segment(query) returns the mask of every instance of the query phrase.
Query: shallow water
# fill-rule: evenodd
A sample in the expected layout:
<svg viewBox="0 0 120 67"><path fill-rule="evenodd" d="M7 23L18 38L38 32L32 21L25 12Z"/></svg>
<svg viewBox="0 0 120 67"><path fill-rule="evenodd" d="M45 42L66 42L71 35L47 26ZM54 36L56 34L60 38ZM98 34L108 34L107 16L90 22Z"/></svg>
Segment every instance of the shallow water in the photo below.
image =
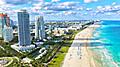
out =
<svg viewBox="0 0 120 67"><path fill-rule="evenodd" d="M94 33L94 38L99 38L99 39L101 42L100 46L101 45L105 48L99 49L94 49L97 50L104 54L103 59L102 61L105 63L102 63L109 67L115 67L115 65L113 65L113 61L114 62L119 66L117 67L120 67L120 21L102 21L101 23L101 27L97 29Z"/></svg>

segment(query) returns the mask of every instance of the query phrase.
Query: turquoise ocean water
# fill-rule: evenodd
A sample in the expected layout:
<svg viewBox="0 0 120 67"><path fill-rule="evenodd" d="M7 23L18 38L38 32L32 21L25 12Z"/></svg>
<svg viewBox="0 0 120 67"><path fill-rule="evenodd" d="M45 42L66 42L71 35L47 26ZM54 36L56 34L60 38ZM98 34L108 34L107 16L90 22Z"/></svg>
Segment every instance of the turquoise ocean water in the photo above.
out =
<svg viewBox="0 0 120 67"><path fill-rule="evenodd" d="M101 48L99 51L103 53L104 55L102 59L102 60L104 63L104 65L103 63L104 67L120 67L120 21L102 21L101 23L101 27L97 29L94 33L94 37L96 38L100 38L99 39L101 42L100 46L101 45L105 48ZM97 48L96 50L98 50ZM113 63L114 62L116 63Z"/></svg>

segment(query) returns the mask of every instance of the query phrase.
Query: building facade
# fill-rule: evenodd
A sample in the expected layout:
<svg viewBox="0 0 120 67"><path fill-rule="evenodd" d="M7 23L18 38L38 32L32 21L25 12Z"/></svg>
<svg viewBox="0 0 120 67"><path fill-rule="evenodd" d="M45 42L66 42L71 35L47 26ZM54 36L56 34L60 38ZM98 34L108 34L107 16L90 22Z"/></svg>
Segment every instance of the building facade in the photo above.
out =
<svg viewBox="0 0 120 67"><path fill-rule="evenodd" d="M0 13L0 37L3 38L3 30L5 26L9 27L10 25L10 20L8 16L7 15L7 14Z"/></svg>
<svg viewBox="0 0 120 67"><path fill-rule="evenodd" d="M13 31L12 27L4 27L3 32L4 42L8 42L12 40L13 38Z"/></svg>
<svg viewBox="0 0 120 67"><path fill-rule="evenodd" d="M29 19L29 13L25 10L20 10L22 11L18 12L18 36L19 42L19 46L26 46L31 44L30 37L30 30L29 26L30 28Z"/></svg>
<svg viewBox="0 0 120 67"><path fill-rule="evenodd" d="M38 39L44 39L45 37L45 32L44 21L43 16L40 16L36 18L35 27L35 38Z"/></svg>

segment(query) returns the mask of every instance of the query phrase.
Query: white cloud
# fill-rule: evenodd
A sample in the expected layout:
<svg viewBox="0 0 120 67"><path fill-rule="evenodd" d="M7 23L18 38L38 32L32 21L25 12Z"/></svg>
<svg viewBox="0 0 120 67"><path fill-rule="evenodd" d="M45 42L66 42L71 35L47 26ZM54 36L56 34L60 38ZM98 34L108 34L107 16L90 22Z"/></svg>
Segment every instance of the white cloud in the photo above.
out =
<svg viewBox="0 0 120 67"><path fill-rule="evenodd" d="M99 0L84 0L84 4L85 3L97 2Z"/></svg>
<svg viewBox="0 0 120 67"><path fill-rule="evenodd" d="M84 0L84 3L88 3L92 2L92 0Z"/></svg>
<svg viewBox="0 0 120 67"><path fill-rule="evenodd" d="M46 3L46 1L43 5L43 8L46 10L51 10L58 11L62 11L75 10L82 10L82 6L80 6L80 2L67 2L53 3L50 2ZM77 9L78 8L80 9Z"/></svg>
<svg viewBox="0 0 120 67"><path fill-rule="evenodd" d="M64 6L74 6L80 3L78 2L62 2L64 3L60 3L59 5Z"/></svg>
<svg viewBox="0 0 120 67"><path fill-rule="evenodd" d="M57 6L48 6L43 9L49 10L58 11L65 11L72 10L74 8L67 6L61 6L55 5Z"/></svg>
<svg viewBox="0 0 120 67"><path fill-rule="evenodd" d="M42 6L43 3L36 3L38 4L33 4L34 7L37 7Z"/></svg>
<svg viewBox="0 0 120 67"><path fill-rule="evenodd" d="M107 15L111 15L115 13L110 12L107 12L103 14Z"/></svg>
<svg viewBox="0 0 120 67"><path fill-rule="evenodd" d="M63 14L65 15L69 15L75 13L71 11L64 11Z"/></svg>
<svg viewBox="0 0 120 67"><path fill-rule="evenodd" d="M91 8L86 8L87 11L91 11L93 9Z"/></svg>
<svg viewBox="0 0 120 67"><path fill-rule="evenodd" d="M111 6L105 6L105 11L109 11L113 9L112 8Z"/></svg>
<svg viewBox="0 0 120 67"><path fill-rule="evenodd" d="M97 10L98 9L104 8L101 6L97 6Z"/></svg>
<svg viewBox="0 0 120 67"><path fill-rule="evenodd" d="M83 10L85 8L83 7L79 6L81 7L77 7L76 10Z"/></svg>
<svg viewBox="0 0 120 67"><path fill-rule="evenodd" d="M3 4L12 4L17 5L28 4L33 3L44 2L44 0L0 0L0 5Z"/></svg>
<svg viewBox="0 0 120 67"><path fill-rule="evenodd" d="M30 9L34 12L36 12L37 10L37 12L41 9L42 9L44 5L41 1L40 3L34 4L32 5L34 6Z"/></svg>
<svg viewBox="0 0 120 67"><path fill-rule="evenodd" d="M116 5L116 2L113 2L112 5Z"/></svg>
<svg viewBox="0 0 120 67"><path fill-rule="evenodd" d="M0 12L2 12L7 13L12 11L11 7L12 9L14 6L10 4L2 4L4 5L0 5Z"/></svg>
<svg viewBox="0 0 120 67"><path fill-rule="evenodd" d="M0 0L0 5L2 5L6 4L4 0Z"/></svg>
<svg viewBox="0 0 120 67"><path fill-rule="evenodd" d="M52 0L52 2L59 2L61 0Z"/></svg>
<svg viewBox="0 0 120 67"><path fill-rule="evenodd" d="M116 9L120 9L120 5L117 5L112 8Z"/></svg>

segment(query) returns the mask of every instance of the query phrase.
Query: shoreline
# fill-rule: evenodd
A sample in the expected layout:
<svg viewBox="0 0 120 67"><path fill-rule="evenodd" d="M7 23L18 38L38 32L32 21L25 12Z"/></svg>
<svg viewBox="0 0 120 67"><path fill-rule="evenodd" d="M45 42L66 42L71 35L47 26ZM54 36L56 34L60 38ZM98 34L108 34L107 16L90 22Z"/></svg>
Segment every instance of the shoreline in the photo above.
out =
<svg viewBox="0 0 120 67"><path fill-rule="evenodd" d="M101 67L107 67L105 66L109 67L110 66L115 67L119 67L117 63L114 61L112 56L104 46L100 46L102 47L91 48L89 49L93 52L97 54L95 55L99 55L100 59L99 60L101 61L102 65Z"/></svg>
<svg viewBox="0 0 120 67"><path fill-rule="evenodd" d="M78 33L75 37L75 39L72 44L68 51L68 53L66 55L64 60L63 65L62 67L86 67L84 66L89 67L96 67L96 64L94 59L93 58L93 54L89 48L89 44L88 43L92 42L88 39L92 38L93 34L93 32L94 32L96 28L100 27L100 25L94 26L96 25L90 25L89 27ZM82 40L77 40L79 39L84 39ZM82 46L80 46L81 43ZM79 56L78 54L79 52Z"/></svg>
<svg viewBox="0 0 120 67"><path fill-rule="evenodd" d="M108 56L107 57L109 56L105 55L106 53L102 53L104 52L104 49L108 50L103 46L98 45L100 46L94 46L94 48L88 45L91 45L88 43L92 42L88 39L90 38L93 38L94 37L93 34L95 30L102 26L99 24L97 26L93 25L91 25L87 28L80 32L75 36L75 39L73 42L71 46L68 51L68 53L67 53L63 62L63 63L62 67L86 67L84 66L89 67L106 67L102 64L104 64L104 56ZM110 61L109 63L116 67L118 67L116 63L114 62L112 61L114 60L108 60ZM92 49L97 49L98 51L100 50L100 54L102 55L97 54L97 52ZM78 40L80 41L76 40L77 39L81 39L79 38L87 39L85 40ZM77 52L79 51L77 48L79 48L80 47L80 51L81 52ZM78 46L80 45L78 44L82 43L82 46ZM76 54L76 53L80 53L80 56ZM101 49L98 48L102 48L102 51ZM108 54L108 51L107 53Z"/></svg>
<svg viewBox="0 0 120 67"><path fill-rule="evenodd" d="M93 48L90 48L91 51L96 53L100 53L100 55L101 59L100 59L102 63L102 67L104 67L108 66L109 67L110 66L115 67L119 67L119 64L118 66L117 62L114 61L113 57L107 48L103 45ZM97 33L92 32L95 34L98 34L95 36L93 34L93 38L100 35ZM102 42L101 38L99 41ZM95 31L99 32L96 30L95 30ZM102 26L103 28L103 25ZM97 29L98 29L98 28L97 27ZM106 61L107 61L107 62L106 63Z"/></svg>

